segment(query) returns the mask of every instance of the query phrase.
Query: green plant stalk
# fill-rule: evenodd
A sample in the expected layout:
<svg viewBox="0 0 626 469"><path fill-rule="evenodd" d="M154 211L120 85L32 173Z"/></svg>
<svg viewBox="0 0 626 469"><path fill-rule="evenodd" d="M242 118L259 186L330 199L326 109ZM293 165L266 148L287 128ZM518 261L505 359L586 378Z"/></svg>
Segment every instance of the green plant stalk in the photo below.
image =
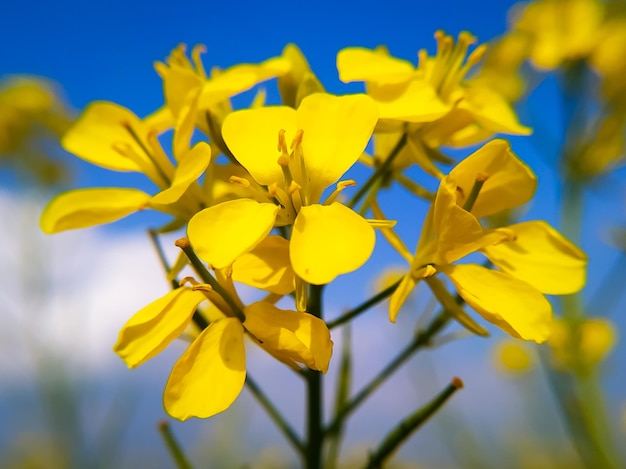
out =
<svg viewBox="0 0 626 469"><path fill-rule="evenodd" d="M390 376L416 352L429 344L434 335L444 328L450 320L450 315L446 310L442 310L433 320L425 331L418 333L412 341L377 375L350 400L341 409L335 416L333 421L326 428L326 433L333 433L357 407L377 389Z"/></svg>
<svg viewBox="0 0 626 469"><path fill-rule="evenodd" d="M159 422L158 427L159 432L161 435L166 446L170 453L178 469L192 469L191 465L188 461L180 446L176 440L171 430L169 423L166 420Z"/></svg>
<svg viewBox="0 0 626 469"><path fill-rule="evenodd" d="M305 469L322 469L322 459L324 438L323 423L323 402L322 375L319 371L313 370L307 370L305 375L307 388L307 437L305 459ZM322 294L323 286L315 285L309 285L309 292L307 308L307 312L323 320Z"/></svg>
<svg viewBox="0 0 626 469"><path fill-rule="evenodd" d="M386 437L375 452L370 457L367 467L367 469L381 469L385 460L415 431L420 427L444 405L454 393L463 387L462 381L458 378L453 378L453 380L429 403L401 421Z"/></svg>
<svg viewBox="0 0 626 469"><path fill-rule="evenodd" d="M387 158L379 168L374 172L346 205L351 208L354 209L359 202L372 188L375 182L385 175L388 171L391 165L402 149L406 145L408 137L406 132L404 132Z"/></svg>
<svg viewBox="0 0 626 469"><path fill-rule="evenodd" d="M328 328L332 329L341 325L351 320L392 295L397 288L401 281L399 280L358 306L349 311L340 317L327 323Z"/></svg>

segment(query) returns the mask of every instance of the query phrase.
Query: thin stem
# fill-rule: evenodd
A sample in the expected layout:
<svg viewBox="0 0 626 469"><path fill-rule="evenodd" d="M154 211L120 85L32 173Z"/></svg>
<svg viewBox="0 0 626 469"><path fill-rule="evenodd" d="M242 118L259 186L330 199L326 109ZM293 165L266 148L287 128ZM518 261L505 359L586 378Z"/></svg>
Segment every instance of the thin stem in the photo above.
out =
<svg viewBox="0 0 626 469"><path fill-rule="evenodd" d="M441 330L450 321L450 315L446 310L442 310L434 319L426 330L417 334L411 343L410 343L374 378L354 397L337 413L333 421L326 427L326 433L333 433L340 424L367 398L382 384L403 364L416 352L423 347L429 344L433 336Z"/></svg>
<svg viewBox="0 0 626 469"><path fill-rule="evenodd" d="M290 442L298 454L304 455L305 451L305 446L293 429L263 392L255 381L251 377L249 372L246 377L245 383L247 387L260 404L266 411L270 417L289 442Z"/></svg>
<svg viewBox="0 0 626 469"><path fill-rule="evenodd" d="M401 421L386 437L375 452L370 457L367 469L378 469L383 467L383 463L410 435L420 427L442 407L454 393L463 387L463 382L458 378L453 378L451 382L429 403Z"/></svg>
<svg viewBox="0 0 626 469"><path fill-rule="evenodd" d="M322 376L319 371L312 370L308 370L306 374L308 411L307 420L307 440L305 465L306 469L322 469L322 456L324 435L323 426L323 407ZM314 285L310 285L310 288L307 307L307 312L323 320L322 295L323 286Z"/></svg>
<svg viewBox="0 0 626 469"><path fill-rule="evenodd" d="M341 325L351 320L392 295L397 288L401 281L400 279L396 282L358 306L336 319L327 323L329 329L332 329Z"/></svg>
<svg viewBox="0 0 626 469"><path fill-rule="evenodd" d="M408 137L406 132L404 132L387 158L383 163L369 178L348 203L347 206L354 209L359 202L370 190L376 181L387 173L393 162L407 142Z"/></svg>
<svg viewBox="0 0 626 469"><path fill-rule="evenodd" d="M242 323L245 322L245 316L243 312L230 295L217 281L211 274L194 252L188 239L186 238L182 238L175 242L176 246L182 249L185 254L188 258L191 264L203 281L208 284L221 296L231 309L236 316Z"/></svg>
<svg viewBox="0 0 626 469"><path fill-rule="evenodd" d="M158 423L158 428L164 442L178 469L191 469L192 467L188 461L180 446L176 440L171 430L169 423L165 420Z"/></svg>

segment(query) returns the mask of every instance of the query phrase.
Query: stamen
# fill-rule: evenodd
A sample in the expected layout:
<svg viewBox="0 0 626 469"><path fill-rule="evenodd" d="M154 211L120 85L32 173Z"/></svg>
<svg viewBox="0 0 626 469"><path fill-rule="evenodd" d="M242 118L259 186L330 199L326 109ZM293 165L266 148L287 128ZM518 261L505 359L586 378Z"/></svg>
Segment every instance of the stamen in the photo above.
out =
<svg viewBox="0 0 626 469"><path fill-rule="evenodd" d="M147 160L139 155L128 145L114 145L114 148L123 155L133 160L142 170L159 188L163 189L169 187L171 184L171 180L159 165L157 165L155 159L152 154L144 144L136 132L128 122L120 122L121 126L128 131L134 141L141 149L147 158Z"/></svg>
<svg viewBox="0 0 626 469"><path fill-rule="evenodd" d="M348 187L352 187L356 186L356 181L352 180L347 180L343 181L339 181L336 186L336 188L326 199L321 205L329 205L333 203L337 198L341 192L343 190Z"/></svg>
<svg viewBox="0 0 626 469"><path fill-rule="evenodd" d="M238 184L246 188L250 187L250 182L248 179L232 175L234 176L230 176L229 181L230 182L236 184Z"/></svg>
<svg viewBox="0 0 626 469"><path fill-rule="evenodd" d="M203 79L207 79L206 73L201 59L201 54L206 53L206 47L202 44L196 44L192 50L191 54L193 63L195 66L195 70Z"/></svg>

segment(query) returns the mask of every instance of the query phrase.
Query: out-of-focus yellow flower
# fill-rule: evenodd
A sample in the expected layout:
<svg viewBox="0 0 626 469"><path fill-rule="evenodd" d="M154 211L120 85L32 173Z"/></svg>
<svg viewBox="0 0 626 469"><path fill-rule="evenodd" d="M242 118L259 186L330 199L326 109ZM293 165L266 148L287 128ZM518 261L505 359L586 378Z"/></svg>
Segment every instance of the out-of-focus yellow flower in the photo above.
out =
<svg viewBox="0 0 626 469"><path fill-rule="evenodd" d="M461 162L441 181L436 198L426 218L411 268L391 298L389 311L392 322L406 298L418 282L441 272L452 282L463 300L486 319L514 337L542 342L548 338L553 309L542 293L564 294L575 292L584 285L587 256L544 222L529 222L484 231L477 219L524 203L532 197L536 184L535 176L510 150L507 142L495 139ZM493 270L477 265L452 263L476 251L482 252L499 270ZM458 319L466 318L463 312L453 301L443 305ZM430 281L430 285L438 299L437 284ZM470 200L471 212L466 209Z"/></svg>
<svg viewBox="0 0 626 469"><path fill-rule="evenodd" d="M339 97L317 93L304 98L297 111L288 107L272 107L239 111L228 116L223 127L223 139L237 159L249 172L254 181L268 190L258 191L257 200L243 199L227 202L205 209L193 217L189 223L188 234L194 249L203 260L218 268L226 267L263 240L275 226L291 226L289 257L295 273L308 283L323 284L330 282L338 275L356 270L369 258L374 246L375 236L372 228L364 218L335 200L341 189L352 182L339 183L335 192L321 203L321 196L325 188L339 179L357 160L367 145L377 119L376 105L367 96L359 95Z"/></svg>
<svg viewBox="0 0 626 469"><path fill-rule="evenodd" d="M278 76L278 86L282 98L283 104L294 108L298 108L302 100L307 96L314 93L325 91L323 86L311 69L306 58L299 48L294 44L288 44L283 50L282 57L289 61L291 66L289 72Z"/></svg>
<svg viewBox="0 0 626 469"><path fill-rule="evenodd" d="M51 159L46 150L37 145L47 138L59 139L71 124L72 120L66 107L60 100L54 87L51 83L39 78L23 76L10 76L0 79L0 161L7 159L19 169L36 176L39 181L48 184L57 182L63 175L61 164Z"/></svg>
<svg viewBox="0 0 626 469"><path fill-rule="evenodd" d="M518 10L513 26L514 30L527 36L529 51L528 52L531 63L537 68L550 70L558 67L565 62L589 58L598 42L600 28L604 15L604 3L597 0L539 0L527 4Z"/></svg>
<svg viewBox="0 0 626 469"><path fill-rule="evenodd" d="M506 339L499 342L496 346L494 352L494 363L497 368L504 373L515 375L523 375L531 371L535 364L535 359L527 344L519 341L515 341Z"/></svg>
<svg viewBox="0 0 626 469"><path fill-rule="evenodd" d="M236 399L244 385L246 373L244 337L247 333L255 342L273 356L289 366L296 368L303 365L323 373L327 371L332 351L330 332L322 320L307 313L280 309L270 303L256 302L244 307L233 288L231 283L228 289L244 315L244 321L210 288L197 289L184 286L174 290L140 310L122 327L114 350L131 369L138 366L162 351L190 325L199 304L208 298L221 312L214 312L211 323L195 337L191 344L175 364L165 387L163 400L166 411L173 417L182 420L192 417L208 418L227 409Z"/></svg>
<svg viewBox="0 0 626 469"><path fill-rule="evenodd" d="M555 320L552 326L552 332L548 342L552 353L553 362L556 367L563 370L588 372L598 366L608 355L613 349L617 340L617 331L612 322L604 318L586 318L582 323L575 325L563 319Z"/></svg>

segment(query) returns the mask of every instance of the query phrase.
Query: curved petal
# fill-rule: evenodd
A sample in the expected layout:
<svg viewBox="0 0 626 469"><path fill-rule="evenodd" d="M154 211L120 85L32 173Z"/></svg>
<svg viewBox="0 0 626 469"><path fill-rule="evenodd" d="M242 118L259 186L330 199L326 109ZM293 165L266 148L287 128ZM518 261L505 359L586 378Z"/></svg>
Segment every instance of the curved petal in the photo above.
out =
<svg viewBox="0 0 626 469"><path fill-rule="evenodd" d="M62 146L69 152L88 162L108 169L120 171L136 171L140 172L144 171L137 163L121 154L115 147L128 147L139 157L148 159L141 145L145 148L149 147L147 139L149 128L136 115L126 108L110 102L94 102L87 107L81 116L62 138ZM139 141L134 138L128 127L132 128Z"/></svg>
<svg viewBox="0 0 626 469"><path fill-rule="evenodd" d="M91 188L70 191L60 194L53 198L43 211L40 220L40 227L44 233L50 234L72 229L83 228L115 221L146 207L150 200L150 195L136 189L128 188Z"/></svg>
<svg viewBox="0 0 626 469"><path fill-rule="evenodd" d="M239 256L234 262L232 276L233 280L280 295L286 295L295 290L295 276L289 258L289 243L286 239L279 236L268 236L250 251Z"/></svg>
<svg viewBox="0 0 626 469"><path fill-rule="evenodd" d="M472 115L476 122L482 127L496 133L504 133L514 135L529 135L533 132L530 128L520 124L514 111L502 95L490 89L483 87L469 87L464 89L464 98L458 103L459 108L468 110Z"/></svg>
<svg viewBox="0 0 626 469"><path fill-rule="evenodd" d="M269 185L273 183L281 183L284 179L283 171L277 162L281 153L277 150L279 131L284 129L288 145L295 136L297 128L296 111L290 107L280 106L237 111L228 115L224 121L222 128L222 135L226 144L236 158L249 172L260 185Z"/></svg>
<svg viewBox="0 0 626 469"><path fill-rule="evenodd" d="M415 123L423 123L432 122L442 117L451 110L452 106L443 102L437 93L436 89L429 83L417 79L406 83L379 85L373 84L368 86L368 93L377 103L380 114L380 119L392 119Z"/></svg>
<svg viewBox="0 0 626 469"><path fill-rule="evenodd" d="M193 291L185 286L172 291L143 308L132 317L121 329L114 350L130 368L135 368L164 350L168 344L181 334L188 324L196 308L206 297L199 291Z"/></svg>
<svg viewBox="0 0 626 469"><path fill-rule="evenodd" d="M478 218L494 214L506 209L514 208L527 202L533 195L536 189L537 183L536 177L532 172L511 150L508 141L497 139L487 143L452 169L449 175L457 184L462 195L459 199L459 204L462 205L465 199L470 193L478 175L488 177L481 189L477 199L472 209L472 213Z"/></svg>
<svg viewBox="0 0 626 469"><path fill-rule="evenodd" d="M208 166L211 160L211 146L205 142L199 142L183 157L175 171L174 177L169 188L157 194L153 197L151 202L158 205L167 205L172 204L178 201L189 187L200 177Z"/></svg>
<svg viewBox="0 0 626 469"><path fill-rule="evenodd" d="M359 215L350 209L338 203L334 203L328 206L323 206L318 204L302 207L296 218L293 228L290 246L290 257L293 268L297 275L309 283L316 284L325 284L330 282L338 275L354 271L363 265L369 258L373 250L375 242L375 234L373 228Z"/></svg>
<svg viewBox="0 0 626 469"><path fill-rule="evenodd" d="M238 256L251 250L267 236L273 227L278 210L276 205L268 203L260 203L250 199L239 199L229 201L210 207L199 212L190 219L188 226L188 236L194 249L198 256L218 269L231 265Z"/></svg>
<svg viewBox="0 0 626 469"><path fill-rule="evenodd" d="M183 421L191 417L208 418L225 410L233 403L240 393L245 382L246 370L245 353L243 339L243 328L238 319L226 318L210 324L194 341L173 367L164 391L163 400L165 409L169 415Z"/></svg>
<svg viewBox="0 0 626 469"><path fill-rule="evenodd" d="M297 127L303 130L302 145L306 169L311 187L309 194L321 195L324 188L337 181L361 156L368 143L378 119L378 110L373 100L365 95L351 95L339 97L323 93L315 93L304 98L297 112Z"/></svg>
<svg viewBox="0 0 626 469"><path fill-rule="evenodd" d="M552 309L550 304L540 292L526 283L502 272L490 270L478 265L466 265L441 266L439 270L446 274L455 286L459 294L469 305L486 319L514 337L530 340L540 343L545 341L549 336L552 320Z"/></svg>
<svg viewBox="0 0 626 469"><path fill-rule="evenodd" d="M411 79L416 68L408 61L392 57L388 53L378 50L373 50L357 47L349 47L338 52L336 62L340 80L345 83L359 81L372 82L382 84L394 84L406 82Z"/></svg>
<svg viewBox="0 0 626 469"><path fill-rule="evenodd" d="M583 252L544 221L530 221L506 227L516 235L514 240L485 247L483 251L493 264L503 271L531 285L541 292L548 294L570 294L578 291L585 285L587 257Z"/></svg>
<svg viewBox="0 0 626 469"><path fill-rule="evenodd" d="M416 286L419 280L412 275L408 274L403 276L402 280L390 298L389 305L389 318L392 323L395 323L398 314L405 302Z"/></svg>
<svg viewBox="0 0 626 469"><path fill-rule="evenodd" d="M303 364L312 369L326 373L332 353L333 343L330 338L330 332L324 321L308 313L288 310L282 310L270 303L260 301L252 304L244 309L246 320L243 326L259 341L259 345L274 357L290 366L295 367L299 364Z"/></svg>

